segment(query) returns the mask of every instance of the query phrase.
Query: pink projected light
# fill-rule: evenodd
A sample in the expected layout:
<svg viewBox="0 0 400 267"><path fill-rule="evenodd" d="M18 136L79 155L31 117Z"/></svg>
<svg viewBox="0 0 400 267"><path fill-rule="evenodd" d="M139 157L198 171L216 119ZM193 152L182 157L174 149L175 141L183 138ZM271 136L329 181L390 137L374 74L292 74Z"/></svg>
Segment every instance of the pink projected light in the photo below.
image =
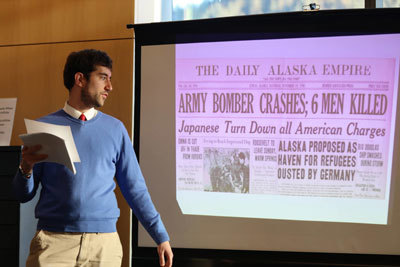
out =
<svg viewBox="0 0 400 267"><path fill-rule="evenodd" d="M337 37L248 41L217 43L183 44L176 46L176 164L177 199L183 214L316 221L387 224L394 137L394 127L399 74L399 54L396 44L400 39L400 35Z"/></svg>

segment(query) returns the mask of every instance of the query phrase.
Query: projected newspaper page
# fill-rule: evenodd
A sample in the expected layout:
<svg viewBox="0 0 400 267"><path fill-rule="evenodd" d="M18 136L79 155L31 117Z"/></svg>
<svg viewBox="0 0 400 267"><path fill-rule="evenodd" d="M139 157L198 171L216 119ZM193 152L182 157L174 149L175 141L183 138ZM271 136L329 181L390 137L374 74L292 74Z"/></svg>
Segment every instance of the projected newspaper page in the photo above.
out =
<svg viewBox="0 0 400 267"><path fill-rule="evenodd" d="M257 218L387 224L396 107L398 71L398 57L345 56L334 47L329 54L322 52L313 56L300 53L291 57L259 47L267 48L272 41L258 41L257 45L252 50L252 42L233 42L228 45L208 44L191 51L187 45L177 45L176 74L176 184L178 204L184 214ZM315 42L319 40L304 40L298 45L306 47L307 42ZM244 45L249 45L248 54L242 52ZM288 40L278 40L283 45ZM346 37L348 42L352 41L351 37Z"/></svg>

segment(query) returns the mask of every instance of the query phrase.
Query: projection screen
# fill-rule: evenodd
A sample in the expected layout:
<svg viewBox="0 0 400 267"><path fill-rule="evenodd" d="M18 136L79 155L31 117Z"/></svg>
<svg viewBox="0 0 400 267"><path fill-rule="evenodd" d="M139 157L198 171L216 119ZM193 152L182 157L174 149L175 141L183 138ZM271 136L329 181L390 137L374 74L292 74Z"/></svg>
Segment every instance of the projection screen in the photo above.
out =
<svg viewBox="0 0 400 267"><path fill-rule="evenodd" d="M395 178L399 176L399 133L399 86L400 34L358 34L289 37L265 39L207 42L192 42L141 46L139 161L154 202L162 217L175 248L259 251L321 252L335 253L400 255L400 231L399 184ZM151 247L155 244L140 225L138 232L138 246Z"/></svg>

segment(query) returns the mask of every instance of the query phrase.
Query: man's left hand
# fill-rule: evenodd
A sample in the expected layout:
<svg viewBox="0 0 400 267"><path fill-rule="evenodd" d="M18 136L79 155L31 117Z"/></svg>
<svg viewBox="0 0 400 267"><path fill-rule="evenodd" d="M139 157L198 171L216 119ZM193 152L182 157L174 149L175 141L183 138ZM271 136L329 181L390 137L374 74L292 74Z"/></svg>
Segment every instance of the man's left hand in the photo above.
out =
<svg viewBox="0 0 400 267"><path fill-rule="evenodd" d="M170 245L169 241L166 241L158 245L157 250L159 256L159 260L160 266L170 267L172 266L173 256L172 250Z"/></svg>

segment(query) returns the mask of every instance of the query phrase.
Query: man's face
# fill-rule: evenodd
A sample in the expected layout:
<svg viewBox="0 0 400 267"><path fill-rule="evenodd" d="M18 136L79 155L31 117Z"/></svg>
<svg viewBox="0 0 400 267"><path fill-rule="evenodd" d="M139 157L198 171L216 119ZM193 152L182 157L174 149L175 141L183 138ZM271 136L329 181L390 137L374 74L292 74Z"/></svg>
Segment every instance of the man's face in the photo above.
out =
<svg viewBox="0 0 400 267"><path fill-rule="evenodd" d="M111 76L111 71L109 68L102 66L96 66L95 70L89 74L89 79L85 87L82 88L81 93L81 100L85 105L86 107L90 108L94 107L98 108L103 106L105 101L108 96L109 92L112 91Z"/></svg>

